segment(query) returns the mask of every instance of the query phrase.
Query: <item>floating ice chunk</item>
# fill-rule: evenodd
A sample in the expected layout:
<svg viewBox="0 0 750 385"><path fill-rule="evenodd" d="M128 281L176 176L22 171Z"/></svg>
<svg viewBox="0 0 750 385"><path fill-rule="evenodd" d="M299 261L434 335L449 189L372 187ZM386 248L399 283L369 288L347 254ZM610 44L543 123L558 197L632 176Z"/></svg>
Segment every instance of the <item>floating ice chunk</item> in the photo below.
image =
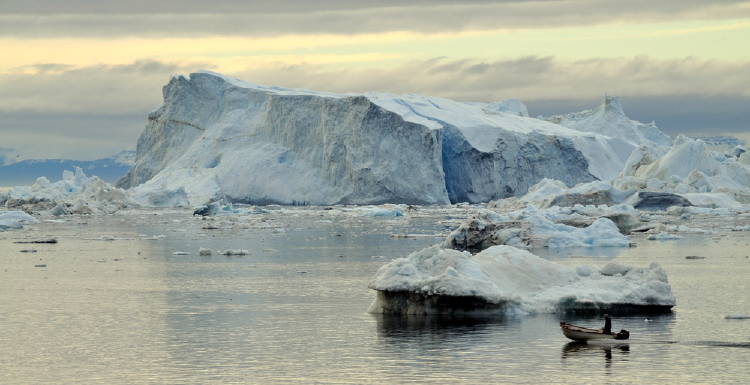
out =
<svg viewBox="0 0 750 385"><path fill-rule="evenodd" d="M391 209L381 208L383 209L374 209L365 213L364 216L375 217L401 217L405 215L399 208Z"/></svg>
<svg viewBox="0 0 750 385"><path fill-rule="evenodd" d="M740 314L730 314L724 317L726 318L724 319L741 320L746 320L750 319L750 315Z"/></svg>
<svg viewBox="0 0 750 385"><path fill-rule="evenodd" d="M540 217L532 217L532 226L531 244L537 246L561 248L564 247L628 247L630 244L629 239L621 233L615 223L606 218L598 218L589 226L585 228L579 228L555 223Z"/></svg>
<svg viewBox="0 0 750 385"><path fill-rule="evenodd" d="M513 309L529 312L546 312L619 309L668 311L676 303L665 273L655 262L645 269L611 264L601 270L568 267L545 260L527 251L508 246L494 246L473 256L467 252L445 249L436 245L413 253L406 257L393 260L379 269L369 286L379 293L369 310L376 313L417 314L450 313L469 311L506 311Z"/></svg>
<svg viewBox="0 0 750 385"><path fill-rule="evenodd" d="M22 229L24 224L31 224L40 223L37 219L30 215L22 211L0 211L0 231L4 231L12 229Z"/></svg>
<svg viewBox="0 0 750 385"><path fill-rule="evenodd" d="M650 240L658 240L662 241L669 240L673 240L682 239L682 237L678 235L665 232L659 232L661 233L649 235L648 238Z"/></svg>
<svg viewBox="0 0 750 385"><path fill-rule="evenodd" d="M233 250L229 249L227 250L217 252L217 254L227 256L238 256L249 255L249 250L239 249Z"/></svg>
<svg viewBox="0 0 750 385"><path fill-rule="evenodd" d="M447 237L443 244L447 248L452 248L458 250L480 251L494 245L510 245L523 248L546 247L557 247L561 248L578 247L628 247L630 243L628 238L621 233L617 225L610 219L603 217L593 219L587 227L577 227L552 221L562 219L560 208L552 208L548 210L540 210L532 207L522 210L505 215L501 215L488 210L483 211L463 223Z"/></svg>
<svg viewBox="0 0 750 385"><path fill-rule="evenodd" d="M199 255L202 256L211 256L212 254L212 250L208 248L202 248L202 246L199 250Z"/></svg>
<svg viewBox="0 0 750 385"><path fill-rule="evenodd" d="M187 255L191 254L189 252L179 251L175 251L177 252L173 252L173 255L178 256Z"/></svg>
<svg viewBox="0 0 750 385"><path fill-rule="evenodd" d="M403 216L403 212L401 207L369 207L367 208L362 208L363 212L362 216L381 217L399 217Z"/></svg>

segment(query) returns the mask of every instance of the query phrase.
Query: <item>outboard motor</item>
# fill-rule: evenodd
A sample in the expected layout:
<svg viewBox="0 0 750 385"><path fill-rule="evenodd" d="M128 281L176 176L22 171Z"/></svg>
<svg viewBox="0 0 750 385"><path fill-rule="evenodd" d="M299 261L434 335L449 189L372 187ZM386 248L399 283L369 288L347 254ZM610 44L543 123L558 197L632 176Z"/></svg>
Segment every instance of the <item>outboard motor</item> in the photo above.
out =
<svg viewBox="0 0 750 385"><path fill-rule="evenodd" d="M629 339L629 331L622 329L621 331L615 334L615 339L618 340L624 340Z"/></svg>

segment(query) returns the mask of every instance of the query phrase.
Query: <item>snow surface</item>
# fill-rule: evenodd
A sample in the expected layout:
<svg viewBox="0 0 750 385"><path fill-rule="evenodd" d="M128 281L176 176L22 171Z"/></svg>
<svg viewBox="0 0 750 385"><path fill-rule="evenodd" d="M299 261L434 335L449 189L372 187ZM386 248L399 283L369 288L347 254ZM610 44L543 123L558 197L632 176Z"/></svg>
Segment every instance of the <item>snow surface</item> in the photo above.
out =
<svg viewBox="0 0 750 385"><path fill-rule="evenodd" d="M494 246L475 255L465 252L442 248L436 245L413 253L406 257L393 260L379 269L369 286L373 290L388 292L409 292L428 296L435 295L479 298L493 304L508 303L515 309L531 313L554 312L592 303L599 304L660 305L673 306L675 302L665 271L655 262L645 269L609 263L600 269L585 266L574 268L561 265L543 259L527 251L508 246ZM390 304L383 303L385 296L379 296L370 307L371 312L379 313L392 308ZM415 307L403 309L404 313L423 313L432 309Z"/></svg>
<svg viewBox="0 0 750 385"><path fill-rule="evenodd" d="M211 72L197 72L187 77L175 76L164 88L164 104L149 115L149 123L139 140L135 165L117 186L132 187L139 202L155 206L182 205L197 206L222 197L234 202L262 204L377 204L381 203L442 204L453 202L483 202L498 198L523 194L531 186L546 177L556 177L568 185L600 179L611 179L619 173L633 145L622 140L529 117L524 105L520 101L509 100L493 103L473 103L416 95L394 95L385 93L339 94L256 85Z"/></svg>

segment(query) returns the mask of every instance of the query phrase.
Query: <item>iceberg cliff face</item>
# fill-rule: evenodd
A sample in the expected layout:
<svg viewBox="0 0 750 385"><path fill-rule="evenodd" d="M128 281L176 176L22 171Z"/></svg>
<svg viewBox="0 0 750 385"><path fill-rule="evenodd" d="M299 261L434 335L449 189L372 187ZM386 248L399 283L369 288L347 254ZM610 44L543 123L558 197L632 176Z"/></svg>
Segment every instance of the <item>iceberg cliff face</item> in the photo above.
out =
<svg viewBox="0 0 750 385"><path fill-rule="evenodd" d="M432 97L376 93L345 95L254 85L213 73L199 72L188 77L176 76L163 88L164 104L150 114L146 129L139 139L135 164L117 186L131 187L134 195L141 203L153 205L181 202L194 205L221 198L237 202L297 204L370 204L385 203L442 204L461 201L478 202L521 194L544 177L554 177L569 185L611 177L612 170L621 168L623 160L601 158L623 141L596 134L575 130L526 116L525 107L518 101L494 103L467 103Z"/></svg>

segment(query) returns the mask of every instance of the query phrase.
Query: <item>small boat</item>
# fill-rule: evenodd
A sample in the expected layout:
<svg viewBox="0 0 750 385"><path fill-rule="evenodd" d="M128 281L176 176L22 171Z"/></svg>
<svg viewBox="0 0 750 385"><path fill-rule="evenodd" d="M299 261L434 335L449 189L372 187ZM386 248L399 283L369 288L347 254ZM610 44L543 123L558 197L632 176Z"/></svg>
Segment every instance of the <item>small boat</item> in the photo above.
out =
<svg viewBox="0 0 750 385"><path fill-rule="evenodd" d="M566 337L572 340L577 341L600 340L605 340L609 339L616 340L625 340L629 338L629 332L626 330L621 330L620 332L616 333L605 334L602 329L593 329L581 327L565 323L566 322L560 322L560 326L563 333Z"/></svg>

